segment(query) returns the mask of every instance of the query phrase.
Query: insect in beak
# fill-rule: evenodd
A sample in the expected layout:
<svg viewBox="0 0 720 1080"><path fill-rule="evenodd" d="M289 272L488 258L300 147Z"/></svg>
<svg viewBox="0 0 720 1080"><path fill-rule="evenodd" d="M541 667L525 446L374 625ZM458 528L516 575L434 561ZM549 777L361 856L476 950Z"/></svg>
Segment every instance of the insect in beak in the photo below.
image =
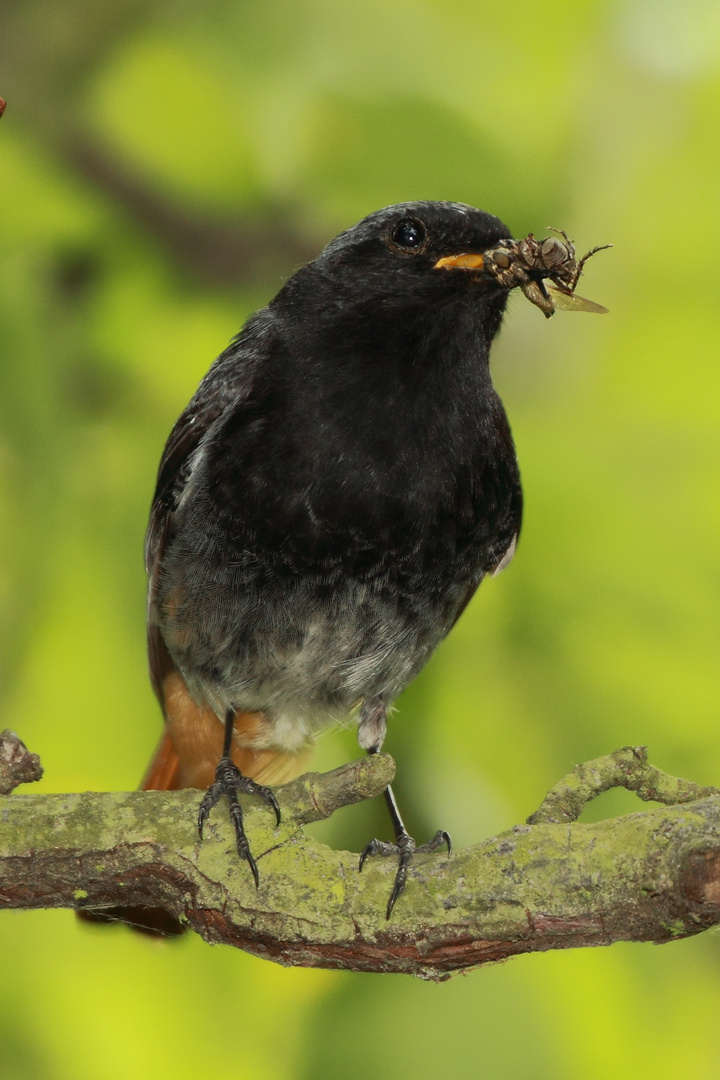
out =
<svg viewBox="0 0 720 1080"><path fill-rule="evenodd" d="M511 289L519 286L528 300L550 317L556 310L607 313L608 309L603 306L576 294L576 287L588 258L612 245L597 246L578 259L572 242L564 231L552 229L558 236L537 239L531 234L521 240L501 240L496 246L481 253L464 253L441 258L435 264L434 269L454 269L481 270L505 288Z"/></svg>

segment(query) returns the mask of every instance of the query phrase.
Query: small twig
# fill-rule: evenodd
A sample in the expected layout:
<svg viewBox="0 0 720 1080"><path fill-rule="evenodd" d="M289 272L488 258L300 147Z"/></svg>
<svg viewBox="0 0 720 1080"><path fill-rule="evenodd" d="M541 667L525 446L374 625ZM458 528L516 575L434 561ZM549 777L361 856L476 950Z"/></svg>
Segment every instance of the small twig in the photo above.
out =
<svg viewBox="0 0 720 1080"><path fill-rule="evenodd" d="M39 756L28 751L25 745L15 732L6 729L0 733L0 795L7 795L21 784L37 781L43 776L43 770Z"/></svg>
<svg viewBox="0 0 720 1080"><path fill-rule="evenodd" d="M574 822L579 818L587 804L603 792L619 787L635 792L641 800L658 802L668 805L677 805L720 794L720 788L699 785L685 779L671 776L648 764L646 746L628 746L602 757L577 765L557 784L549 791L538 810L526 820L529 825Z"/></svg>
<svg viewBox="0 0 720 1080"><path fill-rule="evenodd" d="M378 754L345 764L327 773L308 773L275 790L282 809L283 818L301 825L326 819L339 809L381 794L394 779L396 763L389 754Z"/></svg>

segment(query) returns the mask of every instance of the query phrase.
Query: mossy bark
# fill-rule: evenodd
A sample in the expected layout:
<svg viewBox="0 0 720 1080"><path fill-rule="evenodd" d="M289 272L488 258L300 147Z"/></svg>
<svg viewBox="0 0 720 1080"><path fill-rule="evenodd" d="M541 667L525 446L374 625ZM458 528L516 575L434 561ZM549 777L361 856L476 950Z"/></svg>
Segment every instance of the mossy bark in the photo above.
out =
<svg viewBox="0 0 720 1080"><path fill-rule="evenodd" d="M238 860L228 819L215 812L200 843L196 828L198 791L11 796L0 800L0 906L11 908L62 907L100 909L119 905L161 907L184 920L208 942L230 944L285 964L406 973L434 979L523 952L606 944L620 940L662 942L700 932L720 921L720 796L702 788L703 797L590 825L569 820L607 780L649 770L641 748L628 748L579 768L554 790L533 821L451 855L417 856L408 883L389 921L383 916L395 869L393 860L375 859L359 875L357 854L333 851L305 834L303 824L329 815L339 806L381 793L395 769L388 755L377 755L323 775L311 774L275 790L284 816L279 828L267 808L246 801L246 824L261 873L257 891L246 865ZM668 800L681 800L701 791L653 770L655 788ZM560 822L541 820L557 812L558 801L573 808Z"/></svg>

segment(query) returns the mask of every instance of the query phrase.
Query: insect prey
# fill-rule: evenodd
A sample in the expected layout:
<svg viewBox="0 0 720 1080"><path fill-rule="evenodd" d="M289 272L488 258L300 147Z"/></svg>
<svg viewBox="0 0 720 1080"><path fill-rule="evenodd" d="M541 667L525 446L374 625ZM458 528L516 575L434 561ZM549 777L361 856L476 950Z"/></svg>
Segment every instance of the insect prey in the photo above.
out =
<svg viewBox="0 0 720 1080"><path fill-rule="evenodd" d="M576 287L588 259L599 251L609 248L610 244L596 246L578 260L572 241L563 230L551 229L558 235L537 240L532 233L520 240L501 240L495 247L483 253L483 269L490 274L504 287L513 288L519 286L530 302L541 309L547 318L552 316L556 309L606 313L608 309L575 293Z"/></svg>

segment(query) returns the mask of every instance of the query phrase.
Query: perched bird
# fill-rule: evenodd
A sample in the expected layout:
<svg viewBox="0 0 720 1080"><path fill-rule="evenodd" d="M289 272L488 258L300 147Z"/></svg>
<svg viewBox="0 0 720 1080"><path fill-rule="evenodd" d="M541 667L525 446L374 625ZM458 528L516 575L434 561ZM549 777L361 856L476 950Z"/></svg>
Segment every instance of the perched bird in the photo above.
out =
<svg viewBox="0 0 720 1080"><path fill-rule="evenodd" d="M317 257L294 274L267 307L254 314L209 371L170 434L160 466L145 548L149 581L148 636L151 677L165 716L165 732L143 783L144 789L204 788L199 827L219 798L228 796L239 851L257 881L259 875L243 826L237 791L258 795L279 816L269 784L286 781L301 771L317 733L335 721L355 718L360 746L371 754L383 747L388 709L451 629L485 575L500 571L512 559L520 527L522 499L517 461L506 414L491 381L488 352L503 317L509 290L483 268L483 253L510 239L510 232L498 218L462 203L414 202L382 208L335 238ZM415 844L387 790L396 844L372 840L362 855L396 854L398 866L387 915L403 889ZM423 850L450 844L442 830Z"/></svg>

